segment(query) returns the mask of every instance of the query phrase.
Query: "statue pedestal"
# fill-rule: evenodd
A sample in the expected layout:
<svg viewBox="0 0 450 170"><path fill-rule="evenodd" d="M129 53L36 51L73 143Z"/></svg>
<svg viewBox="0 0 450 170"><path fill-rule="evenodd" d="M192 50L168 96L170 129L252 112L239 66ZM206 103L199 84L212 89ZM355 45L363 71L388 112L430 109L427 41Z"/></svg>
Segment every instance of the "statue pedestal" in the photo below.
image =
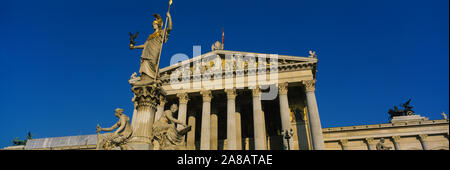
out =
<svg viewBox="0 0 450 170"><path fill-rule="evenodd" d="M416 122L420 121L429 120L428 118L420 116L421 115L409 115L407 116L397 116L393 117L390 121L390 123L394 123L411 122Z"/></svg>

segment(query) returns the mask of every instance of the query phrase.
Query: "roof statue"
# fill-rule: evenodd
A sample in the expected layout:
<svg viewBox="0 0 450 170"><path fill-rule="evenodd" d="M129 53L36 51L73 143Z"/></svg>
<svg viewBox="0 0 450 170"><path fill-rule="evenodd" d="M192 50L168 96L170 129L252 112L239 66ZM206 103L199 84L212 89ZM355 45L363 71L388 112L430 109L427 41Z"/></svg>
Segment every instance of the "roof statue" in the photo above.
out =
<svg viewBox="0 0 450 170"><path fill-rule="evenodd" d="M213 43L211 47L211 51L220 50L224 50L224 44L225 36L223 28L222 31L222 42L217 41Z"/></svg>
<svg viewBox="0 0 450 170"><path fill-rule="evenodd" d="M29 139L32 139L32 135L31 132L28 132L27 134L27 138L23 140L19 140L18 137L15 137L13 141L12 140L13 144L13 145L17 146L22 145L26 145L26 144Z"/></svg>
<svg viewBox="0 0 450 170"><path fill-rule="evenodd" d="M393 109L389 109L388 113L390 114L390 118L392 119L393 117L400 116L405 116L414 115L414 111L412 109L413 107L409 105L411 100L410 98L408 101L401 105L401 106L405 108L402 110L403 109L398 109L397 105L396 107L395 105Z"/></svg>
<svg viewBox="0 0 450 170"><path fill-rule="evenodd" d="M446 112L442 112L441 115L442 115L444 120L448 120L448 118L446 114L444 113Z"/></svg>
<svg viewBox="0 0 450 170"><path fill-rule="evenodd" d="M310 50L309 53L309 57L312 58L317 58L317 55L315 51Z"/></svg>
<svg viewBox="0 0 450 170"><path fill-rule="evenodd" d="M212 51L219 50L223 50L223 44L218 41L216 41L213 45L212 43L211 50Z"/></svg>

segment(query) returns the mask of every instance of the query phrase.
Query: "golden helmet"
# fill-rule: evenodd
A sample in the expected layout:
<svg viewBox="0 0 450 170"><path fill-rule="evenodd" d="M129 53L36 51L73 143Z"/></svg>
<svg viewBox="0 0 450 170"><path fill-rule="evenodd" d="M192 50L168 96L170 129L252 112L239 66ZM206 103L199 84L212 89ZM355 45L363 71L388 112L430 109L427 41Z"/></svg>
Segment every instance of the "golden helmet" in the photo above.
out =
<svg viewBox="0 0 450 170"><path fill-rule="evenodd" d="M162 18L159 14L155 14L153 15L155 18L154 22L156 22L160 29L161 27L162 29L163 23L163 22Z"/></svg>

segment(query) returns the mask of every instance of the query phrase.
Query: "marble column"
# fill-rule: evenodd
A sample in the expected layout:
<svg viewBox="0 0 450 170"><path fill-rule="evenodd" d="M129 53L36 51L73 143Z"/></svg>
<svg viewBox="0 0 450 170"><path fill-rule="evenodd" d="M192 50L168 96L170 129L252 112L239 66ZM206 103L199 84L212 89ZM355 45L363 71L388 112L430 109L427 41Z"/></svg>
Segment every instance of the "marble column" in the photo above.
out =
<svg viewBox="0 0 450 170"><path fill-rule="evenodd" d="M210 150L218 150L218 117L217 113L212 113L210 117L211 122L210 123L210 132L211 130L210 139Z"/></svg>
<svg viewBox="0 0 450 170"><path fill-rule="evenodd" d="M341 145L343 151L344 150L349 150L348 141L347 139L341 139L343 140L339 140L339 144Z"/></svg>
<svg viewBox="0 0 450 170"><path fill-rule="evenodd" d="M263 119L263 113L261 105L261 91L259 87L254 88L256 89L252 89L253 103L253 112L254 130L254 134L255 150L264 150L267 148L265 147L266 139L264 134L265 129Z"/></svg>
<svg viewBox="0 0 450 170"><path fill-rule="evenodd" d="M236 139L237 135L236 122L237 124L236 117L235 101L236 95L236 89L226 89L225 91L227 95L227 150L235 150L237 149L236 144L237 144Z"/></svg>
<svg viewBox="0 0 450 170"><path fill-rule="evenodd" d="M134 97L132 99L133 105L134 103L134 108L132 117L131 124L135 124L135 121L138 119L135 118L137 114L137 102L135 101L136 97L134 94Z"/></svg>
<svg viewBox="0 0 450 170"><path fill-rule="evenodd" d="M238 150L242 150L242 142L241 125L241 114L238 112L235 113L236 123L236 149Z"/></svg>
<svg viewBox="0 0 450 170"><path fill-rule="evenodd" d="M401 150L400 145L400 141L401 137L399 136L393 136L392 138L392 142L393 142L395 150Z"/></svg>
<svg viewBox="0 0 450 170"><path fill-rule="evenodd" d="M422 146L423 150L429 150L429 145L428 147L427 139L428 135L426 134L422 134L418 136L420 142Z"/></svg>
<svg viewBox="0 0 450 170"><path fill-rule="evenodd" d="M130 140L128 145L135 150L152 150L153 148L151 141L152 132L152 128L155 116L156 108L158 101L159 95L159 91L152 86L136 86L131 89L135 95L134 101L137 103L136 108L136 115L132 115L135 120L132 121L132 125L133 133Z"/></svg>
<svg viewBox="0 0 450 170"><path fill-rule="evenodd" d="M308 80L302 82L305 86L307 104L309 121L310 128L313 145L313 149L316 150L325 150L325 146L323 137L321 124L318 109L317 103L315 95L315 84L316 80Z"/></svg>
<svg viewBox="0 0 450 170"><path fill-rule="evenodd" d="M190 112L188 118L188 125L192 126L191 127L191 129L187 134L187 150L194 150L196 149L195 144L195 135L196 121L195 114L192 112Z"/></svg>
<svg viewBox="0 0 450 170"><path fill-rule="evenodd" d="M211 102L212 96L211 91L205 90L204 90L200 92L202 96L203 99L202 116L201 132L200 147L201 150L210 150L210 134L211 136L210 129L210 123L211 125L210 118Z"/></svg>
<svg viewBox="0 0 450 170"><path fill-rule="evenodd" d="M262 119L264 130L263 128L265 142L264 143L264 150L268 150L268 143L269 145L268 140L267 131L266 127L265 116L265 112L261 110Z"/></svg>
<svg viewBox="0 0 450 170"><path fill-rule="evenodd" d="M187 106L188 100L189 102L189 97L187 93L178 93L177 96L179 99L179 105L178 116L178 120L184 123L186 123ZM177 130L180 130L184 128L184 126L178 124L177 126Z"/></svg>
<svg viewBox="0 0 450 170"><path fill-rule="evenodd" d="M290 132L291 128L292 130L290 119L290 115L288 99L287 92L288 94L288 83L282 83L278 85L279 94L280 114L281 118L282 130L285 131ZM285 138L284 140L284 134L282 134L283 136L283 142L285 150L292 150L294 146L293 145L293 138L291 137L288 142Z"/></svg>
<svg viewBox="0 0 450 170"><path fill-rule="evenodd" d="M374 138L365 138L366 144L367 142L368 150L376 150L376 144L374 140Z"/></svg>
<svg viewBox="0 0 450 170"><path fill-rule="evenodd" d="M157 122L155 121L159 120L164 111L164 108L166 101L167 103L166 98L165 100L162 96L160 99L160 103L157 107L157 111L156 112L154 121Z"/></svg>
<svg viewBox="0 0 450 170"><path fill-rule="evenodd" d="M248 137L244 139L244 143L245 147L244 145L244 150L250 150L250 140Z"/></svg>

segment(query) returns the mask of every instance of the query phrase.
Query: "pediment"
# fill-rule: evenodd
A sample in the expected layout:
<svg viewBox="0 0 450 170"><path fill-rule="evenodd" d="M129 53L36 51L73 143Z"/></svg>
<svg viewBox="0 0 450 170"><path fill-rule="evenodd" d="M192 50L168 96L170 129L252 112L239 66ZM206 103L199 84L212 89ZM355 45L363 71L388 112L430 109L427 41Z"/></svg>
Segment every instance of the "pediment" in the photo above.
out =
<svg viewBox="0 0 450 170"><path fill-rule="evenodd" d="M192 58L188 60L162 68L160 71L162 77L169 75L174 71L183 66L190 65L188 66L192 68L194 66L194 62L198 62L204 60L208 60L208 58L213 58L218 55L222 60L228 55L241 56L252 56L256 58L261 57L268 57L274 54L269 54L249 52L232 51L226 50L215 50ZM287 56L289 55L277 55L278 61L278 67L287 69L301 67L305 68L309 68L316 67L318 59L315 57Z"/></svg>

